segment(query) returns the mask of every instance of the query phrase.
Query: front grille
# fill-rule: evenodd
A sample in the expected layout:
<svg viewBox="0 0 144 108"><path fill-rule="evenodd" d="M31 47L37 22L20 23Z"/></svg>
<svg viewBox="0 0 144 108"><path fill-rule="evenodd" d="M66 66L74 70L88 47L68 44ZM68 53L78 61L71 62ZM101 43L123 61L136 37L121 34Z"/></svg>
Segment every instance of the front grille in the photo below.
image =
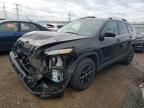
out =
<svg viewBox="0 0 144 108"><path fill-rule="evenodd" d="M32 66L37 69L40 69L42 65L42 60L40 59L35 58L37 57L30 56L29 58L29 62L31 65Z"/></svg>
<svg viewBox="0 0 144 108"><path fill-rule="evenodd" d="M16 44L15 46L17 50L18 48L19 52L23 53L27 55L28 55L32 54L34 49L35 49L35 46L31 45L28 41L23 41L19 40Z"/></svg>
<svg viewBox="0 0 144 108"><path fill-rule="evenodd" d="M34 65L31 59L30 58L32 57L24 55L19 59L21 65L26 69L29 74L38 73L40 72L41 64L41 62L36 62ZM38 61L33 58L32 59L36 61Z"/></svg>
<svg viewBox="0 0 144 108"><path fill-rule="evenodd" d="M36 47L32 45L28 42L19 40L20 41L17 41L14 47L14 52L17 53L19 60L20 64L26 69L29 74L36 73L40 72L41 65L41 61L35 57L33 51L34 51Z"/></svg>

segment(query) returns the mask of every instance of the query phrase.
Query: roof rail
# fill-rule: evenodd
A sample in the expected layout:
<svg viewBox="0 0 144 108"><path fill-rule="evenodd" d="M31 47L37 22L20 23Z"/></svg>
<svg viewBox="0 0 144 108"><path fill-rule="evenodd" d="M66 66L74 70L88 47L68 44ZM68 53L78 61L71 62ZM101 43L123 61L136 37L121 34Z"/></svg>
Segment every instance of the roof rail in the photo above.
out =
<svg viewBox="0 0 144 108"><path fill-rule="evenodd" d="M80 19L91 18L97 18L94 16L88 16L84 17L80 18Z"/></svg>
<svg viewBox="0 0 144 108"><path fill-rule="evenodd" d="M122 18L111 17L108 19L118 19L124 21L128 21L126 19Z"/></svg>

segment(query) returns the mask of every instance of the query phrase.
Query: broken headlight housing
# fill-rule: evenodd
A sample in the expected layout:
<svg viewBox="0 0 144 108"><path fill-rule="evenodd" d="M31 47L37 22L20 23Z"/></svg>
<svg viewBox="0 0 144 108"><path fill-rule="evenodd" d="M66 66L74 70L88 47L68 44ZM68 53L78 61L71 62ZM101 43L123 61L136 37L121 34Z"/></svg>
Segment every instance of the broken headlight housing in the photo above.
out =
<svg viewBox="0 0 144 108"><path fill-rule="evenodd" d="M64 64L62 58L63 57L57 56L52 56L54 57L50 57L49 62L49 68L51 71L51 80L56 83L58 83L63 82L64 78Z"/></svg>
<svg viewBox="0 0 144 108"><path fill-rule="evenodd" d="M45 50L44 54L48 57L48 69L52 70L51 71L51 80L56 83L60 83L64 81L65 77L64 79L65 73L65 55L70 54L72 53L73 49L74 48L63 48L65 49L53 50L51 51Z"/></svg>
<svg viewBox="0 0 144 108"><path fill-rule="evenodd" d="M74 50L71 48L64 48L66 49L62 49L50 51L46 51L45 54L50 55L55 55L64 54L68 54L72 52Z"/></svg>

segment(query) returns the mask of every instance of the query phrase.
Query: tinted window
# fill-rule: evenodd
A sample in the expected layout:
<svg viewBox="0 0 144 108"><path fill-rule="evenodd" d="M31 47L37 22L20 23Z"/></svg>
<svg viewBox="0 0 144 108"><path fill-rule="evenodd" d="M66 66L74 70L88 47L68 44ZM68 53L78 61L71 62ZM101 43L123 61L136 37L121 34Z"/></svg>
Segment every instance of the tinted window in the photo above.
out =
<svg viewBox="0 0 144 108"><path fill-rule="evenodd" d="M120 22L119 25L119 27L120 35L128 33L128 29L126 23L124 23Z"/></svg>
<svg viewBox="0 0 144 108"><path fill-rule="evenodd" d="M83 19L85 20L80 20L74 21L66 25L58 30L58 32L61 32L74 33L81 35L93 36L97 35L96 34L102 26L104 22L103 20L89 20Z"/></svg>
<svg viewBox="0 0 144 108"><path fill-rule="evenodd" d="M128 29L128 31L131 32L133 31L132 27L128 24L127 23Z"/></svg>
<svg viewBox="0 0 144 108"><path fill-rule="evenodd" d="M0 24L0 32L14 32L18 31L18 28L17 23L12 22L8 22L6 23Z"/></svg>
<svg viewBox="0 0 144 108"><path fill-rule="evenodd" d="M111 32L116 34L117 36L118 33L117 24L114 20L113 22L108 22L105 28L104 27L104 32Z"/></svg>
<svg viewBox="0 0 144 108"><path fill-rule="evenodd" d="M38 31L39 29L36 25L28 23L21 23L21 31L24 32L34 31Z"/></svg>

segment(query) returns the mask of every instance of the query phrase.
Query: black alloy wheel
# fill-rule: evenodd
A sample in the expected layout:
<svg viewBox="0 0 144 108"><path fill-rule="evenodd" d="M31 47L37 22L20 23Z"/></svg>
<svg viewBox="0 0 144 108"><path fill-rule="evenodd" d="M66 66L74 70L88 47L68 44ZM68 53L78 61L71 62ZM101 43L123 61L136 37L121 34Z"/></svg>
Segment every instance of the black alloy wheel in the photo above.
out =
<svg viewBox="0 0 144 108"><path fill-rule="evenodd" d="M79 63L77 68L74 74L71 79L71 83L70 81L72 87L77 90L83 90L89 87L93 81L95 77L96 67L95 63L90 59L88 58L86 58L82 60L81 59L80 63Z"/></svg>

